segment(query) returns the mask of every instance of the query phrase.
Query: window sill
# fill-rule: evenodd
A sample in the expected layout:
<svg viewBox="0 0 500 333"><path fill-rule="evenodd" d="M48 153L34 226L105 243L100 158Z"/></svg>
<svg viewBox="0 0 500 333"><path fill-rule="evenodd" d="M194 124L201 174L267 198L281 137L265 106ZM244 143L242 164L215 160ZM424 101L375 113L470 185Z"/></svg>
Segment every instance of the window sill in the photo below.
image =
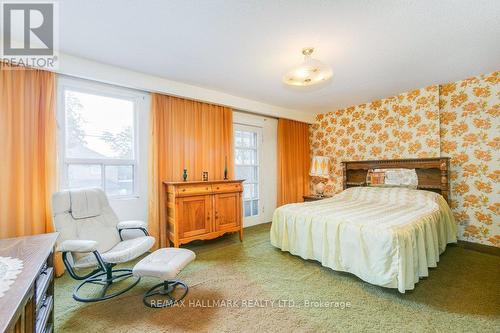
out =
<svg viewBox="0 0 500 333"><path fill-rule="evenodd" d="M110 200L119 201L136 200L142 198L138 195L130 195L126 196L108 196L109 201Z"/></svg>

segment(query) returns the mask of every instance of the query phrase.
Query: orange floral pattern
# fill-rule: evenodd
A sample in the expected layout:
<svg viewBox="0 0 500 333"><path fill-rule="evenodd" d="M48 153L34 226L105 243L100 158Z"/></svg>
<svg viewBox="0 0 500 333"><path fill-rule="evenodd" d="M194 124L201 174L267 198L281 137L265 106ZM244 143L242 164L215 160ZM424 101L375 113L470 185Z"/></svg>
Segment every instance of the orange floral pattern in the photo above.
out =
<svg viewBox="0 0 500 333"><path fill-rule="evenodd" d="M500 222L499 213L500 201L499 178L500 171L499 167L500 121L499 117L500 103L500 71L487 75L473 77L462 81L441 85L439 98L441 122L440 126L441 140L441 155L451 157L451 171L454 176L451 185L452 208L456 219L459 224L459 235L462 239L500 247Z"/></svg>
<svg viewBox="0 0 500 333"><path fill-rule="evenodd" d="M439 120L439 88L437 85L415 90L392 97L323 114L317 114L316 123L311 126L311 133L312 155L332 156L332 176L329 180L325 190L328 194L342 191L342 171L340 163L343 160L384 159L412 157L436 157L440 155Z"/></svg>
<svg viewBox="0 0 500 333"><path fill-rule="evenodd" d="M342 171L340 162L344 160L355 160L451 156L451 200L450 205L460 226L459 238L500 247L499 192L500 171L498 166L500 145L500 126L499 122L500 110L500 71L488 75L480 76L449 84L431 86L411 91L392 97L317 115L316 121L311 127L311 155L331 156L331 176L324 191L330 194L342 191ZM313 178L311 186L319 180Z"/></svg>

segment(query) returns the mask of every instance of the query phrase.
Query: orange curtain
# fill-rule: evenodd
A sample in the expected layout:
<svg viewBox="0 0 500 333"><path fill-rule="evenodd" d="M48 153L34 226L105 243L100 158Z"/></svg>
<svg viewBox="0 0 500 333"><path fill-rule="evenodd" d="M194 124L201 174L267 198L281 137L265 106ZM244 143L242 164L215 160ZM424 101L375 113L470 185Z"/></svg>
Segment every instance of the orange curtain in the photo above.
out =
<svg viewBox="0 0 500 333"><path fill-rule="evenodd" d="M278 119L278 206L290 203L303 202L303 195L309 194L309 177L310 157L309 134L309 125L301 122L283 119Z"/></svg>
<svg viewBox="0 0 500 333"><path fill-rule="evenodd" d="M232 110L226 107L180 98L158 94L152 94L149 170L149 227L151 234L157 239L156 246L165 247L169 245L167 234L165 202L163 181L181 181L184 167L188 172L188 180L202 180L202 171L209 171L209 180L223 179L225 162L227 160L228 178L232 179L234 170L233 129Z"/></svg>
<svg viewBox="0 0 500 333"><path fill-rule="evenodd" d="M56 131L55 108L55 74L50 72L0 64L0 181L0 238L5 238L39 234L54 231L51 210L51 196L56 187ZM62 262L58 259L56 271L62 273Z"/></svg>

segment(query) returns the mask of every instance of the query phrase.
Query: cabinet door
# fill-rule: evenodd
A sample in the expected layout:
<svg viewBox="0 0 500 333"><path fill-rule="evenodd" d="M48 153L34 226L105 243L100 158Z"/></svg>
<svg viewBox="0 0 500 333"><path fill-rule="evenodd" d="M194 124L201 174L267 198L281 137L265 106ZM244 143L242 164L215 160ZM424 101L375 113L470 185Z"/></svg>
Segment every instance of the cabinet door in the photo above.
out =
<svg viewBox="0 0 500 333"><path fill-rule="evenodd" d="M211 232L211 208L212 203L210 195L206 195L202 196L198 196L179 198L178 201L178 213L179 235L180 238L186 238Z"/></svg>
<svg viewBox="0 0 500 333"><path fill-rule="evenodd" d="M241 202L240 193L223 193L215 195L215 222L216 230L222 230L235 228L240 225L241 217Z"/></svg>

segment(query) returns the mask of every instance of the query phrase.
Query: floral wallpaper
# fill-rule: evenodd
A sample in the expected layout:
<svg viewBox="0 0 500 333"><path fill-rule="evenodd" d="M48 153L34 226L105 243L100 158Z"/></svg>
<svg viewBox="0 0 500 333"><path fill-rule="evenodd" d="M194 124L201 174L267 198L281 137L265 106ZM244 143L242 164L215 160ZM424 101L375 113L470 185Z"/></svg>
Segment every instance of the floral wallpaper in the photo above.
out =
<svg viewBox="0 0 500 333"><path fill-rule="evenodd" d="M392 97L317 115L316 121L311 127L311 155L331 156L331 176L327 183L325 192L332 194L342 191L342 171L340 161L347 160L383 159L451 156L451 207L460 226L459 238L467 240L500 247L500 224L499 217L500 205L498 183L500 178L499 157L500 145L499 126L500 71L491 74L472 78L450 84L436 85L414 90ZM320 178L313 178L311 188L317 182Z"/></svg>
<svg viewBox="0 0 500 333"><path fill-rule="evenodd" d="M451 157L451 206L459 226L459 236L466 240L500 247L500 191L499 187L500 175L500 71L487 75L473 77L462 81L441 85L439 98L440 108L440 117L441 155Z"/></svg>
<svg viewBox="0 0 500 333"><path fill-rule="evenodd" d="M438 157L440 153L439 122L439 88L437 85L415 90L392 97L323 114L317 114L316 123L311 126L311 133L312 155L331 156L332 167L331 176L325 189L325 193L336 193L342 191L342 170L340 162L346 160L386 159L416 157ZM320 179L313 179L314 183Z"/></svg>

